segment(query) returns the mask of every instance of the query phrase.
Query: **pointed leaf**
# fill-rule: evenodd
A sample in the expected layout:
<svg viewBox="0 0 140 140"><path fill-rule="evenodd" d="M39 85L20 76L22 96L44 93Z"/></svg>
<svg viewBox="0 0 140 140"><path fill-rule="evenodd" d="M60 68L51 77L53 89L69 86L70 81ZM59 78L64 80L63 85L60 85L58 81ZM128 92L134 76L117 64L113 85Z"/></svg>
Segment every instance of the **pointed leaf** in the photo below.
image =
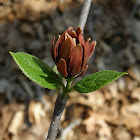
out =
<svg viewBox="0 0 140 140"><path fill-rule="evenodd" d="M79 81L75 84L73 88L80 93L87 93L97 90L102 87L112 82L121 76L128 73L123 72L119 72L111 70L102 70L104 71L100 71L90 75Z"/></svg>
<svg viewBox="0 0 140 140"><path fill-rule="evenodd" d="M61 85L62 85L62 83L58 75L45 63L41 60L37 58L36 57L26 53L21 52L17 53L10 52L10 53L17 64L23 73L31 80L43 87L51 89L55 89Z"/></svg>

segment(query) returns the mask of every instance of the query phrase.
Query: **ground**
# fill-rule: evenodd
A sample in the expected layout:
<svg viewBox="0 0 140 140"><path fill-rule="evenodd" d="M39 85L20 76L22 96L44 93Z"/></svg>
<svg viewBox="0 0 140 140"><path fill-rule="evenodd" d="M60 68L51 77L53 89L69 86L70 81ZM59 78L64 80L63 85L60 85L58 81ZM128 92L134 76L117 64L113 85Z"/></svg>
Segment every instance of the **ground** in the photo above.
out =
<svg viewBox="0 0 140 140"><path fill-rule="evenodd" d="M86 94L80 94L74 91L69 94L68 102L63 114L57 139L62 140L140 140L140 54L140 15L139 11L140 5L140 1L128 0L121 1L117 0L113 1L109 0L93 0L86 26L84 32L86 40L89 37L97 41L96 51L88 63L90 67L84 76L100 70L105 70L109 69L127 72L128 75L123 76L116 81L108 85L97 91ZM20 140L24 139L29 140L45 140L50 123L54 105L57 96L56 91L52 91L40 87L32 82L21 73L9 53L9 51L18 52L27 52L41 59L51 67L54 65L50 52L51 42L54 36L56 36L62 33L70 26L72 26L76 29L83 0L29 0L0 0L0 140ZM79 77L75 82L81 79Z"/></svg>

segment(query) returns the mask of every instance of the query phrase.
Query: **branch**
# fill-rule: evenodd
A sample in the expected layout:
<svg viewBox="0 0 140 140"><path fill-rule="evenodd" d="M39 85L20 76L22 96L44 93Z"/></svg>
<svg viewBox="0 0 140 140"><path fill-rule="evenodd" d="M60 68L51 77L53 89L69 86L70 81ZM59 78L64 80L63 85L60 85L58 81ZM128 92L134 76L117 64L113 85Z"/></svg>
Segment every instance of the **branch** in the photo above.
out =
<svg viewBox="0 0 140 140"><path fill-rule="evenodd" d="M91 4L92 0L84 0L83 8L81 12L80 19L79 20L78 27L82 27L81 28L83 31L87 20L88 15Z"/></svg>
<svg viewBox="0 0 140 140"><path fill-rule="evenodd" d="M66 105L67 100L67 96L66 98L61 98L61 96L58 96L57 100L56 100L54 109L53 116L51 122L51 123L48 134L47 139L48 140L55 140L57 136L58 130L58 128L62 114L64 109Z"/></svg>

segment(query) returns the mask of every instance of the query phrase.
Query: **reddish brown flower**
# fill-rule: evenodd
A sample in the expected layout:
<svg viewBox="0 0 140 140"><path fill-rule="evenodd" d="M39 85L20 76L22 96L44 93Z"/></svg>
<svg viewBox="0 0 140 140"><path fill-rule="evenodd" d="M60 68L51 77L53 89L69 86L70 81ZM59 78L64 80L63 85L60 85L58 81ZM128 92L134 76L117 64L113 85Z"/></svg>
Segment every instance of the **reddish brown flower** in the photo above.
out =
<svg viewBox="0 0 140 140"><path fill-rule="evenodd" d="M81 76L82 75L85 73L88 67L88 65L85 65L88 60L89 60L93 53L96 45L96 41L93 41L90 43L89 44L90 38L87 39L85 43L83 32L79 26L76 31L77 32L75 32L73 27L69 27L58 39L54 47L55 36L52 42L52 46L51 51L52 57L57 66L58 71L60 72L62 76L67 77Z"/></svg>

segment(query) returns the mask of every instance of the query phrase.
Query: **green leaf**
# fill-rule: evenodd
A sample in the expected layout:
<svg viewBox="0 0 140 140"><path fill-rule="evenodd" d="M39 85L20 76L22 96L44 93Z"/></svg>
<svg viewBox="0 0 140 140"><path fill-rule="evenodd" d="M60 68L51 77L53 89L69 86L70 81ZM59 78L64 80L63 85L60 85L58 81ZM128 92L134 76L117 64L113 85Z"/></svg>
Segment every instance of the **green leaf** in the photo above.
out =
<svg viewBox="0 0 140 140"><path fill-rule="evenodd" d="M79 81L75 84L73 88L80 93L87 93L97 90L102 87L112 82L121 76L128 73L123 72L119 72L111 70L102 70L104 71L100 71L90 75Z"/></svg>
<svg viewBox="0 0 140 140"><path fill-rule="evenodd" d="M17 64L23 73L30 79L41 86L47 88L51 89L55 89L61 85L62 85L62 82L57 74L45 63L41 60L37 58L36 57L26 53L20 52L16 53L10 52L10 53Z"/></svg>

